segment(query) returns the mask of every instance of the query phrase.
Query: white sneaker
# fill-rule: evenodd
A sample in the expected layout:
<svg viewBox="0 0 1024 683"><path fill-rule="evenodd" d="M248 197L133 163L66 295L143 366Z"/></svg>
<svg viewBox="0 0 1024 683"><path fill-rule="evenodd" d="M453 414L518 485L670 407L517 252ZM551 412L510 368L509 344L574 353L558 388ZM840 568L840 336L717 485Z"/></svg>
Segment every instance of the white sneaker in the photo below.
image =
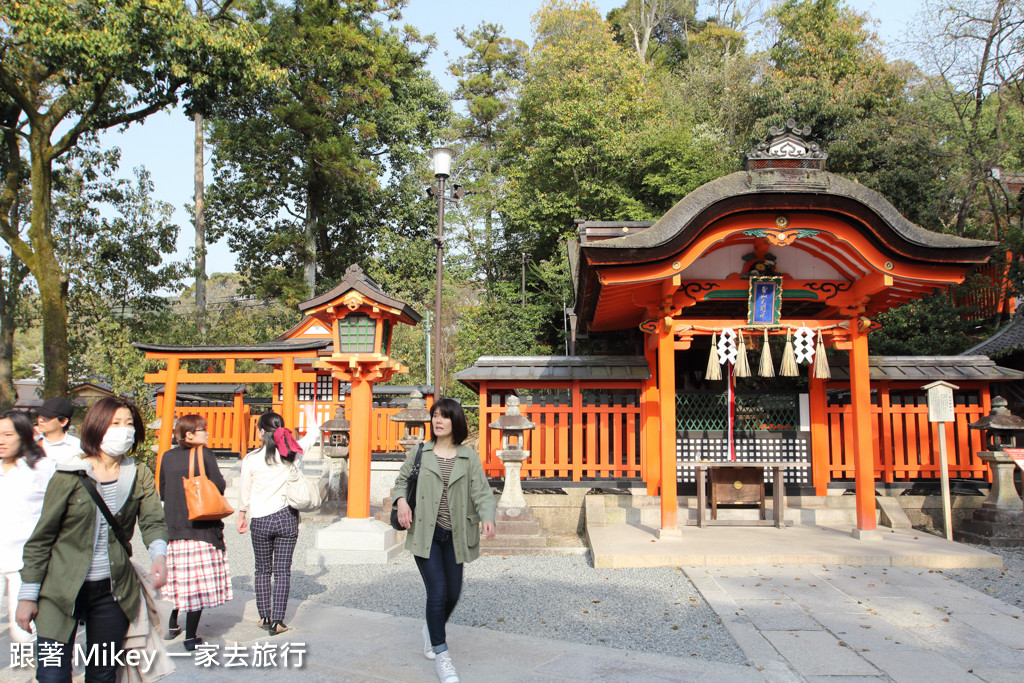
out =
<svg viewBox="0 0 1024 683"><path fill-rule="evenodd" d="M441 683L459 683L459 678L451 659L448 650L436 654L436 658L435 663L437 672Z"/></svg>
<svg viewBox="0 0 1024 683"><path fill-rule="evenodd" d="M425 624L423 628L424 649L423 650L424 656L429 660L434 660L436 656L432 646L427 625Z"/></svg>

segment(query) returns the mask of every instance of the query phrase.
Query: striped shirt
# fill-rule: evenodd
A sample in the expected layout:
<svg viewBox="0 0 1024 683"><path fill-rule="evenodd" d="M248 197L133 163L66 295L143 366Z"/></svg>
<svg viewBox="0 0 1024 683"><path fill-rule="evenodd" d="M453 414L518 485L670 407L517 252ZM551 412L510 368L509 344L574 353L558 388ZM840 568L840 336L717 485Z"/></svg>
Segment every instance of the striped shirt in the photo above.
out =
<svg viewBox="0 0 1024 683"><path fill-rule="evenodd" d="M109 526L101 511L97 508L96 514L100 517L99 534L85 581L94 581L111 577L108 552ZM109 482L100 482L99 491L108 508L113 512L116 504L116 490L117 480Z"/></svg>
<svg viewBox="0 0 1024 683"><path fill-rule="evenodd" d="M437 525L446 530L452 530L452 525L447 496L447 489L451 474L456 458L437 458L442 475L444 485L437 516Z"/></svg>

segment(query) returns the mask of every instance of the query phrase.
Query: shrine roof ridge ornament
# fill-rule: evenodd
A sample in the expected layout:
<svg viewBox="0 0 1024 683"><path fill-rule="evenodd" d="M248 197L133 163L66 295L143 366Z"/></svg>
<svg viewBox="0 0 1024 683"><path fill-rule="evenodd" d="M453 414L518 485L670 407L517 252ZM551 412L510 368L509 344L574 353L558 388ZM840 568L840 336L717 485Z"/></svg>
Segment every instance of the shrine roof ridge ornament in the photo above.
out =
<svg viewBox="0 0 1024 683"><path fill-rule="evenodd" d="M744 167L745 171L758 171L783 168L798 169L808 169L824 171L828 156L817 143L808 139L812 130L810 126L799 127L793 119L788 119L783 127L770 127L768 138L756 145L754 149L747 153Z"/></svg>

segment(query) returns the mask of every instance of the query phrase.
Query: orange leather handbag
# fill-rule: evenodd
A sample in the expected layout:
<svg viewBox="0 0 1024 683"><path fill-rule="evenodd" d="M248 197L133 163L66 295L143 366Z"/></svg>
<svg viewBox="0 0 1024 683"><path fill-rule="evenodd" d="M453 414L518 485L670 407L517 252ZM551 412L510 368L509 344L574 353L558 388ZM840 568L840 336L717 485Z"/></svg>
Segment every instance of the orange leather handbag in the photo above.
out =
<svg viewBox="0 0 1024 683"><path fill-rule="evenodd" d="M197 453L197 448L192 448L189 453L189 477L183 477L185 495L190 521L210 521L219 520L231 515L234 511L215 483L206 476L205 471L204 460L201 453ZM198 477L195 472L195 463L198 459L199 470Z"/></svg>

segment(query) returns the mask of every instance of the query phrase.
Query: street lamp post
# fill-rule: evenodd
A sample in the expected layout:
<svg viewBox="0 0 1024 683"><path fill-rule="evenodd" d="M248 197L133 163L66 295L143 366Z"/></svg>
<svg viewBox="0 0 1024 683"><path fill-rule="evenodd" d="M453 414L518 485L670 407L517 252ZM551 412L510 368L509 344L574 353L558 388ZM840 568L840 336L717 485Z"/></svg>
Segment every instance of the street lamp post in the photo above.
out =
<svg viewBox="0 0 1024 683"><path fill-rule="evenodd" d="M436 292L433 328L433 399L435 404L440 398L442 345L441 341L442 319L441 311L442 297L444 218L445 202L449 198L445 196L445 181L450 175L451 161L454 155L453 150L447 147L438 147L429 151L435 178L439 181L437 187L428 188L428 195L438 197L438 220L436 238ZM456 191L451 198L457 200L464 193L455 185Z"/></svg>

